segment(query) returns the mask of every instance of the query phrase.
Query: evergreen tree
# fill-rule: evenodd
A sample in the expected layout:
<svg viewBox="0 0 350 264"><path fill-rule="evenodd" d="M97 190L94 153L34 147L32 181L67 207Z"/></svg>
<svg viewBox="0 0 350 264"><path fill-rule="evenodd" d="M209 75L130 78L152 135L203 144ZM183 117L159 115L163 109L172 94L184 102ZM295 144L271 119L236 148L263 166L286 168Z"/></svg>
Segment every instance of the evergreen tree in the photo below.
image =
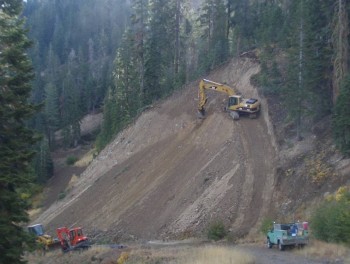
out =
<svg viewBox="0 0 350 264"><path fill-rule="evenodd" d="M57 94L59 99L59 119L57 123L56 117L42 116L38 115L33 122L48 139L51 147L53 130L64 129L65 138L67 146L74 146L79 138L79 120L86 114L97 111L102 105L112 72L113 60L129 17L129 2L122 0L103 0L99 1L89 0L77 0L73 2L69 0L49 1L27 0L25 13L28 23L33 29L30 35L35 41L35 47L30 55L35 59L35 69L37 76L32 98L36 102L42 103L46 100L51 100L53 93ZM68 110L73 116L66 115ZM56 91L51 90L55 87Z"/></svg>
<svg viewBox="0 0 350 264"><path fill-rule="evenodd" d="M228 0L231 4L231 10L230 8L231 14L230 16L231 20L231 26L233 29L232 39L234 54L238 55L243 51L252 48L256 44L255 42L254 35L255 29L257 25L258 19L254 13L249 2L245 0Z"/></svg>
<svg viewBox="0 0 350 264"><path fill-rule="evenodd" d="M149 34L146 48L147 52L145 62L145 93L144 98L145 104L149 104L154 100L159 99L174 89L174 56L175 58L174 49L174 33L176 21L175 11L176 5L174 5L174 1L152 0L150 3L150 11Z"/></svg>
<svg viewBox="0 0 350 264"><path fill-rule="evenodd" d="M145 84L144 80L145 70L145 54L146 36L147 32L146 31L148 16L148 0L134 0L132 7L133 13L131 17L131 21L135 35L134 39L135 43L135 49L138 67L138 73L140 82L139 87L139 95L141 104L143 103L145 91Z"/></svg>
<svg viewBox="0 0 350 264"><path fill-rule="evenodd" d="M337 99L336 104L334 109L333 122L332 126L335 140L337 146L345 155L350 156L350 75L348 75L343 82L343 85L341 86L340 93Z"/></svg>
<svg viewBox="0 0 350 264"><path fill-rule="evenodd" d="M107 93L103 109L103 122L101 128L101 130L97 138L96 142L96 146L97 150L100 150L104 148L110 141L117 131L116 130L116 125L118 121L119 123L117 112L117 106L114 95L115 91L114 87L110 87Z"/></svg>
<svg viewBox="0 0 350 264"><path fill-rule="evenodd" d="M41 184L45 183L53 174L53 162L50 153L49 143L47 138L43 138L40 143L37 144L36 151L36 155L34 159L34 167L36 175L36 181Z"/></svg>
<svg viewBox="0 0 350 264"><path fill-rule="evenodd" d="M141 100L139 91L138 87L139 83L139 76L137 70L137 59L135 55L134 43L133 38L131 32L126 32L122 42L121 46L118 50L117 55L115 62L114 82L115 88L115 97L117 105L119 111L117 114L121 116L121 124L118 124L118 126L122 126L129 122L131 117L134 117L139 109L141 108Z"/></svg>
<svg viewBox="0 0 350 264"><path fill-rule="evenodd" d="M349 46L349 27L348 10L347 12L348 5L346 0L337 0L335 6L336 10L334 13L334 21L333 40L334 52L333 69L333 102L335 103L337 99L339 92L340 88L340 84L344 77L348 74Z"/></svg>
<svg viewBox="0 0 350 264"><path fill-rule="evenodd" d="M55 133L59 127L60 123L59 108L59 100L57 88L52 83L48 83L45 88L46 97L45 104L45 118L46 130L46 134L48 138L48 145L54 147L55 143Z"/></svg>
<svg viewBox="0 0 350 264"><path fill-rule="evenodd" d="M327 0L305 0L305 31L306 33L304 37L305 41L305 84L308 92L307 95L307 101L305 105L302 106L307 110L309 115L316 121L325 116L330 114L332 103L332 95L331 78L330 73L332 69L331 64L332 55L330 39L331 39L331 33L329 25L332 15L332 9L328 7L333 5L333 1Z"/></svg>
<svg viewBox="0 0 350 264"><path fill-rule="evenodd" d="M301 133L302 127L302 120L309 108L310 104L305 104L306 100L311 101L311 95L309 92L308 86L306 82L307 67L308 63L307 59L308 47L306 40L306 35L309 33L307 19L308 11L306 3L307 0L299 0L294 2L291 11L292 13L290 23L289 39L290 39L288 54L288 71L286 84L283 91L285 102L288 107L288 112L296 127L296 135L298 140L302 139Z"/></svg>
<svg viewBox="0 0 350 264"><path fill-rule="evenodd" d="M229 55L229 51L227 33L228 22L227 21L226 8L222 1L216 0L206 0L199 20L202 30L202 45L200 45L199 64L202 69L201 72L205 72L224 62L228 59Z"/></svg>
<svg viewBox="0 0 350 264"><path fill-rule="evenodd" d="M0 1L0 113L0 220L0 263L23 263L22 255L29 240L28 236L19 224L28 222L28 216L26 211L28 208L28 204L21 196L20 190L24 188L31 180L29 172L29 164L33 157L32 147L35 142L34 133L26 127L25 122L37 109L37 107L27 102L31 92L30 82L33 77L31 64L27 56L26 51L30 45L23 26L23 21L20 17L23 1L21 0L15 0L11 1Z"/></svg>

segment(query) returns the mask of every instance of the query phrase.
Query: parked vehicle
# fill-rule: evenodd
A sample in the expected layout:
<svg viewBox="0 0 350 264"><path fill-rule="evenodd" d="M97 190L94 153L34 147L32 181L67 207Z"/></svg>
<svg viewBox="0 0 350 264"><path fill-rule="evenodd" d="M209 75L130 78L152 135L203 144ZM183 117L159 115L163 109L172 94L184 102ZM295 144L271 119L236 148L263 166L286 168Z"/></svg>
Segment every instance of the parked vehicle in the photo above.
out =
<svg viewBox="0 0 350 264"><path fill-rule="evenodd" d="M267 234L267 247L272 249L273 245L277 245L279 250L283 250L288 246L294 246L292 247L298 246L302 247L308 244L309 238L308 222L302 222L304 223L297 222L298 223L278 224L274 223L272 228Z"/></svg>

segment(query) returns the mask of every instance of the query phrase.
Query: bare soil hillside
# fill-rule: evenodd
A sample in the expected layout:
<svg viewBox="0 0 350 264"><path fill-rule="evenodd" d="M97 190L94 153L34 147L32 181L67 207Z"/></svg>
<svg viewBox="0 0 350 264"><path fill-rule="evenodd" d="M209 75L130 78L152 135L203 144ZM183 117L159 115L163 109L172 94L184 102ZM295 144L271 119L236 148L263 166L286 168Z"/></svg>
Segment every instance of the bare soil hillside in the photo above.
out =
<svg viewBox="0 0 350 264"><path fill-rule="evenodd" d="M35 221L42 222L51 230L64 225L68 226L77 225L83 226L88 233L100 233L107 230L114 240L129 238L152 239L201 233L211 222L221 220L236 235L246 235L269 210L275 181L276 146L268 116L268 111L264 110L258 119L241 118L238 122L233 121L223 109L226 103L226 95L211 92L209 95L206 120L197 120L196 110L198 82L196 81L144 113L106 148L98 156L81 175L73 188L64 199L53 204ZM247 59L240 59L223 66L205 78L235 86L245 97L258 97L257 91L250 83L250 77L259 72L259 65Z"/></svg>
<svg viewBox="0 0 350 264"><path fill-rule="evenodd" d="M255 228L258 221L269 211L276 175L275 170L276 146L267 111L262 100L263 110L258 119L243 118L235 123L223 110L226 103L226 95L210 92L206 119L198 121L196 112L198 80L145 112L107 147L99 155L80 176L74 187L65 198L52 204L36 221L41 222L51 230L64 225L68 226L77 225L83 226L88 233L95 234L105 231L115 240L123 238L143 239L168 238L201 233L211 222L221 220L235 235L244 235ZM240 59L224 65L206 78L235 87L246 97L259 97L256 90L250 83L251 76L259 72L259 65L247 59Z"/></svg>
<svg viewBox="0 0 350 264"><path fill-rule="evenodd" d="M210 92L207 107L207 117L203 120L198 120L196 112L198 81L193 82L162 102L156 104L146 111L132 124L118 135L115 140L102 151L79 177L64 199L55 202L34 221L41 222L51 231L60 226L82 225L88 234L108 234L109 240L118 241L125 239L152 239L182 237L201 234L212 222L221 220L234 235L244 235L257 230L257 225L271 210L273 192L276 180L276 164L277 148L264 97L260 98L256 90L250 83L251 76L259 72L259 65L245 58L229 62L205 77L211 80L234 86L246 97L257 97L262 100L262 113L258 119L242 118L238 121L233 121L223 109L226 104L226 95Z"/></svg>

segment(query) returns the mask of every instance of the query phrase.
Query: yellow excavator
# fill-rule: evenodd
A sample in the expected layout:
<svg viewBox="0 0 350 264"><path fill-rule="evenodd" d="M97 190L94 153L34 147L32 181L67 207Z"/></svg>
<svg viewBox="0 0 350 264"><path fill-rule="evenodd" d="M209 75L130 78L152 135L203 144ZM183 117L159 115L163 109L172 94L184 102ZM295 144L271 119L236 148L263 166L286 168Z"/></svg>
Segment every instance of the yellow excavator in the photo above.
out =
<svg viewBox="0 0 350 264"><path fill-rule="evenodd" d="M207 97L205 91L207 89L216 91L224 93L229 96L228 101L228 105L226 109L234 120L238 120L241 114L247 114L251 118L256 118L260 110L260 100L252 98L248 99L244 99L242 95L238 95L234 89L224 84L219 83L205 79L202 79L199 84L199 99L198 106L199 118L205 118L205 111L204 106L207 101Z"/></svg>

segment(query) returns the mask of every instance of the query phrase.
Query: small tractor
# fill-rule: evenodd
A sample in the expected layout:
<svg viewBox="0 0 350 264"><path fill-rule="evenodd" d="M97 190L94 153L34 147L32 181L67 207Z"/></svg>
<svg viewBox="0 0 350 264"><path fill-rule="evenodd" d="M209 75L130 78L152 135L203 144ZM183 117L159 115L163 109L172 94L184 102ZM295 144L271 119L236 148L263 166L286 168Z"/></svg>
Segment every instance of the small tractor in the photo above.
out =
<svg viewBox="0 0 350 264"><path fill-rule="evenodd" d="M85 235L84 237L82 229L83 228L79 227L69 229L66 227L61 227L56 230L58 238L61 244L61 247L63 252L67 252L72 250L83 249L88 249L91 245L91 244L89 240Z"/></svg>
<svg viewBox="0 0 350 264"><path fill-rule="evenodd" d="M51 247L52 247L59 243L58 239L54 238L51 236L47 234L46 235L42 224L36 224L27 227L29 233L34 234L36 237L36 242L40 245L42 245L45 250L47 250Z"/></svg>

